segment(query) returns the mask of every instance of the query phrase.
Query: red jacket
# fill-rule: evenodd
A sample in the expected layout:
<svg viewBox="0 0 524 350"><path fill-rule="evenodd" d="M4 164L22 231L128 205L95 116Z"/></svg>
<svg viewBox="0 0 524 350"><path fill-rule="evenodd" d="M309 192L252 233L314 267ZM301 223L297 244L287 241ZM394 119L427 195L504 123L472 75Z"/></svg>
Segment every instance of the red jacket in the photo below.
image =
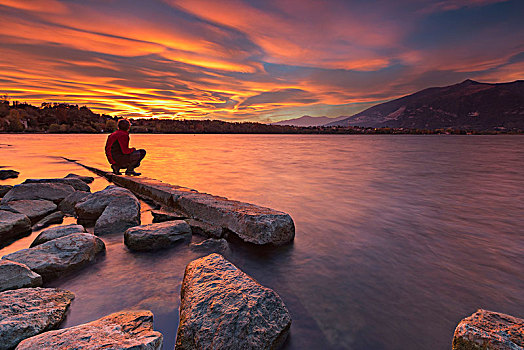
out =
<svg viewBox="0 0 524 350"><path fill-rule="evenodd" d="M109 135L106 143L105 150L106 156L110 164L116 164L115 158L119 159L121 155L126 155L131 153L137 149L133 148L129 148L129 143L130 139L128 131L118 130Z"/></svg>

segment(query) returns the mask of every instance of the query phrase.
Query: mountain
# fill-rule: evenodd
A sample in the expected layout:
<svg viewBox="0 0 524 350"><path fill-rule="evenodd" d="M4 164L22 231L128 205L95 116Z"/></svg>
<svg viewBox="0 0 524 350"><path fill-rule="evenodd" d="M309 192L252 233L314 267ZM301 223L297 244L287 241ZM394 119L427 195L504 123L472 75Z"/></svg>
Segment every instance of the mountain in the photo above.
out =
<svg viewBox="0 0 524 350"><path fill-rule="evenodd" d="M313 117L305 115L299 118L297 118L271 123L271 125L285 125L302 127L317 126L321 126L328 123L335 122L339 120L347 118L347 116L343 116L336 118L332 118L324 116L320 117Z"/></svg>
<svg viewBox="0 0 524 350"><path fill-rule="evenodd" d="M524 129L524 80L519 80L507 83L481 83L468 79L461 83L449 86L428 88L407 96L384 103L378 104L350 117L338 121L327 123L326 126L347 126L408 128L417 129L438 129L442 128L484 130L492 130L497 128L514 129Z"/></svg>

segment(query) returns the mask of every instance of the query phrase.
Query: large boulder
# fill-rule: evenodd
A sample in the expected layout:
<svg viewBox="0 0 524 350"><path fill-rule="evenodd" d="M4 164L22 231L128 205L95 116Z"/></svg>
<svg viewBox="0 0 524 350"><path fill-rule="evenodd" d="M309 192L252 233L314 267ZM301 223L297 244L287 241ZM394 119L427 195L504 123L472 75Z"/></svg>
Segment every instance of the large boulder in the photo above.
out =
<svg viewBox="0 0 524 350"><path fill-rule="evenodd" d="M62 212L58 211L50 214L46 216L40 220L34 225L33 226L33 230L37 231L53 224L58 224L62 223L64 218L64 214Z"/></svg>
<svg viewBox="0 0 524 350"><path fill-rule="evenodd" d="M161 333L153 330L153 314L149 311L121 311L88 323L68 328L46 332L23 341L18 345L17 350L54 349L96 350L101 349L124 350L140 350L138 349L150 350L161 349L163 337Z"/></svg>
<svg viewBox="0 0 524 350"><path fill-rule="evenodd" d="M74 178L79 179L88 184L92 183L94 181L94 177L88 176L83 176L72 173L71 173L67 175L63 178Z"/></svg>
<svg viewBox="0 0 524 350"><path fill-rule="evenodd" d="M291 323L291 317L285 305L278 295L272 290L262 286L218 254L212 254L191 262L186 268L181 291L180 320L176 342L176 350L195 349L275 349L281 346L287 337Z"/></svg>
<svg viewBox="0 0 524 350"><path fill-rule="evenodd" d="M77 270L95 259L96 255L105 250L105 246L102 240L95 236L87 233L74 233L67 236L55 239L31 248L21 250L4 256L3 259L14 261L27 265L29 268L42 276L44 282L51 280L71 271Z"/></svg>
<svg viewBox="0 0 524 350"><path fill-rule="evenodd" d="M22 200L12 201L4 204L0 206L1 209L10 211L26 215L30 219L33 224L37 222L49 214L57 210L57 205L51 201L45 200Z"/></svg>
<svg viewBox="0 0 524 350"><path fill-rule="evenodd" d="M58 207L59 210L64 213L72 216L76 215L75 208L76 204L80 202L90 195L90 193L83 191L75 191L63 199L60 203Z"/></svg>
<svg viewBox="0 0 524 350"><path fill-rule="evenodd" d="M514 317L506 314L480 309L472 315L462 320L458 325L455 330L452 346L452 350L515 350L524 349L524 319Z"/></svg>
<svg viewBox="0 0 524 350"><path fill-rule="evenodd" d="M128 190L114 185L110 185L103 190L90 195L76 205L75 210L80 223L96 222L94 232L97 235L120 232L123 232L129 228L140 224L140 204L137 198Z"/></svg>
<svg viewBox="0 0 524 350"><path fill-rule="evenodd" d="M80 191L90 192L90 188L85 182L78 178L51 178L47 179L27 179L23 182L24 184L33 183L58 183L67 184L73 187L75 190Z"/></svg>
<svg viewBox="0 0 524 350"><path fill-rule="evenodd" d="M59 238L67 236L74 233L85 233L86 231L84 227L80 225L74 224L65 225L53 227L45 230L40 233L35 239L32 243L30 247L33 247L46 242Z"/></svg>
<svg viewBox="0 0 524 350"><path fill-rule="evenodd" d="M11 190L13 186L9 185L0 185L0 198L1 198Z"/></svg>
<svg viewBox="0 0 524 350"><path fill-rule="evenodd" d="M0 293L0 350L14 349L20 341L52 329L56 329L65 317L67 309L74 298L74 294L68 291L52 288L21 288L23 289L11 290Z"/></svg>
<svg viewBox="0 0 524 350"><path fill-rule="evenodd" d="M156 223L147 225L137 226L127 229L124 235L124 243L129 249L139 251L156 250L171 247L177 242L191 238L191 228L184 220L174 220L160 223Z"/></svg>
<svg viewBox="0 0 524 350"><path fill-rule="evenodd" d="M11 211L0 210L0 245L8 241L18 237L23 236L31 232L31 223L30 219L26 216L22 214L10 212Z"/></svg>
<svg viewBox="0 0 524 350"><path fill-rule="evenodd" d="M11 201L24 200L29 200L42 199L52 201L57 204L70 194L75 191L73 187L67 184L59 183L30 183L28 184L22 184L14 186L2 199L1 203L6 203Z"/></svg>
<svg viewBox="0 0 524 350"><path fill-rule="evenodd" d="M42 285L42 280L41 276L30 270L26 265L19 263L11 261L5 260L0 260L0 292L11 289L15 289L27 287L37 287Z"/></svg>
<svg viewBox="0 0 524 350"><path fill-rule="evenodd" d="M3 180L11 178L17 178L19 174L19 172L18 171L10 170L0 170L0 180Z"/></svg>

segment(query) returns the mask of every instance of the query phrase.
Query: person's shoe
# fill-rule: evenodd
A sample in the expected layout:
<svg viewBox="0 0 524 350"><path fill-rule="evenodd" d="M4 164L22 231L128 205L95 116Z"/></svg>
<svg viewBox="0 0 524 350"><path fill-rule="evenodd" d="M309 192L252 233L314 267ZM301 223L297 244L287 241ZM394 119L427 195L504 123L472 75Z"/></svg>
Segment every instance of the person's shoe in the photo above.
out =
<svg viewBox="0 0 524 350"><path fill-rule="evenodd" d="M120 168L114 165L111 166L113 173L113 174L118 175L122 175L121 171L120 173Z"/></svg>
<svg viewBox="0 0 524 350"><path fill-rule="evenodd" d="M136 173L133 169L133 171L127 171L126 170L125 175L130 176L139 176L142 174L137 172Z"/></svg>

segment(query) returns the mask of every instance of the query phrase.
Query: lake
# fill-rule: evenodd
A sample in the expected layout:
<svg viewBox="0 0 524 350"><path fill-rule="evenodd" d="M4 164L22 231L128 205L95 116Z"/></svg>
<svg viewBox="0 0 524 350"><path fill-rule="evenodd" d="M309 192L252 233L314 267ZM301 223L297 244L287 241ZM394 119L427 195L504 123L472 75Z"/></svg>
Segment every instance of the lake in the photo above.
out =
<svg viewBox="0 0 524 350"><path fill-rule="evenodd" d="M293 318L292 329L284 349L450 349L454 328L460 320L481 308L524 318L524 136L309 135L131 135L131 145L148 151L140 171L146 176L213 194L266 206L289 213L296 223L295 243L281 247L257 247L232 240L227 258L263 285L273 289L282 297ZM147 308L155 314L155 328L164 334L164 349L173 349L178 323L179 292L186 263L203 255L191 251L184 245L153 253L130 253L123 244L122 235L102 236L108 251L94 265L48 284L73 291L77 295L63 327L84 323L124 308ZM110 169L102 152L107 135L2 135L0 139L0 164L21 171L20 178L1 182L13 184L28 178L65 176L69 172L90 175L86 170L59 158L63 156L79 160L88 165ZM31 239L27 238L0 250L0 255L29 246ZM105 179L97 179L91 188L97 191L106 185Z"/></svg>

